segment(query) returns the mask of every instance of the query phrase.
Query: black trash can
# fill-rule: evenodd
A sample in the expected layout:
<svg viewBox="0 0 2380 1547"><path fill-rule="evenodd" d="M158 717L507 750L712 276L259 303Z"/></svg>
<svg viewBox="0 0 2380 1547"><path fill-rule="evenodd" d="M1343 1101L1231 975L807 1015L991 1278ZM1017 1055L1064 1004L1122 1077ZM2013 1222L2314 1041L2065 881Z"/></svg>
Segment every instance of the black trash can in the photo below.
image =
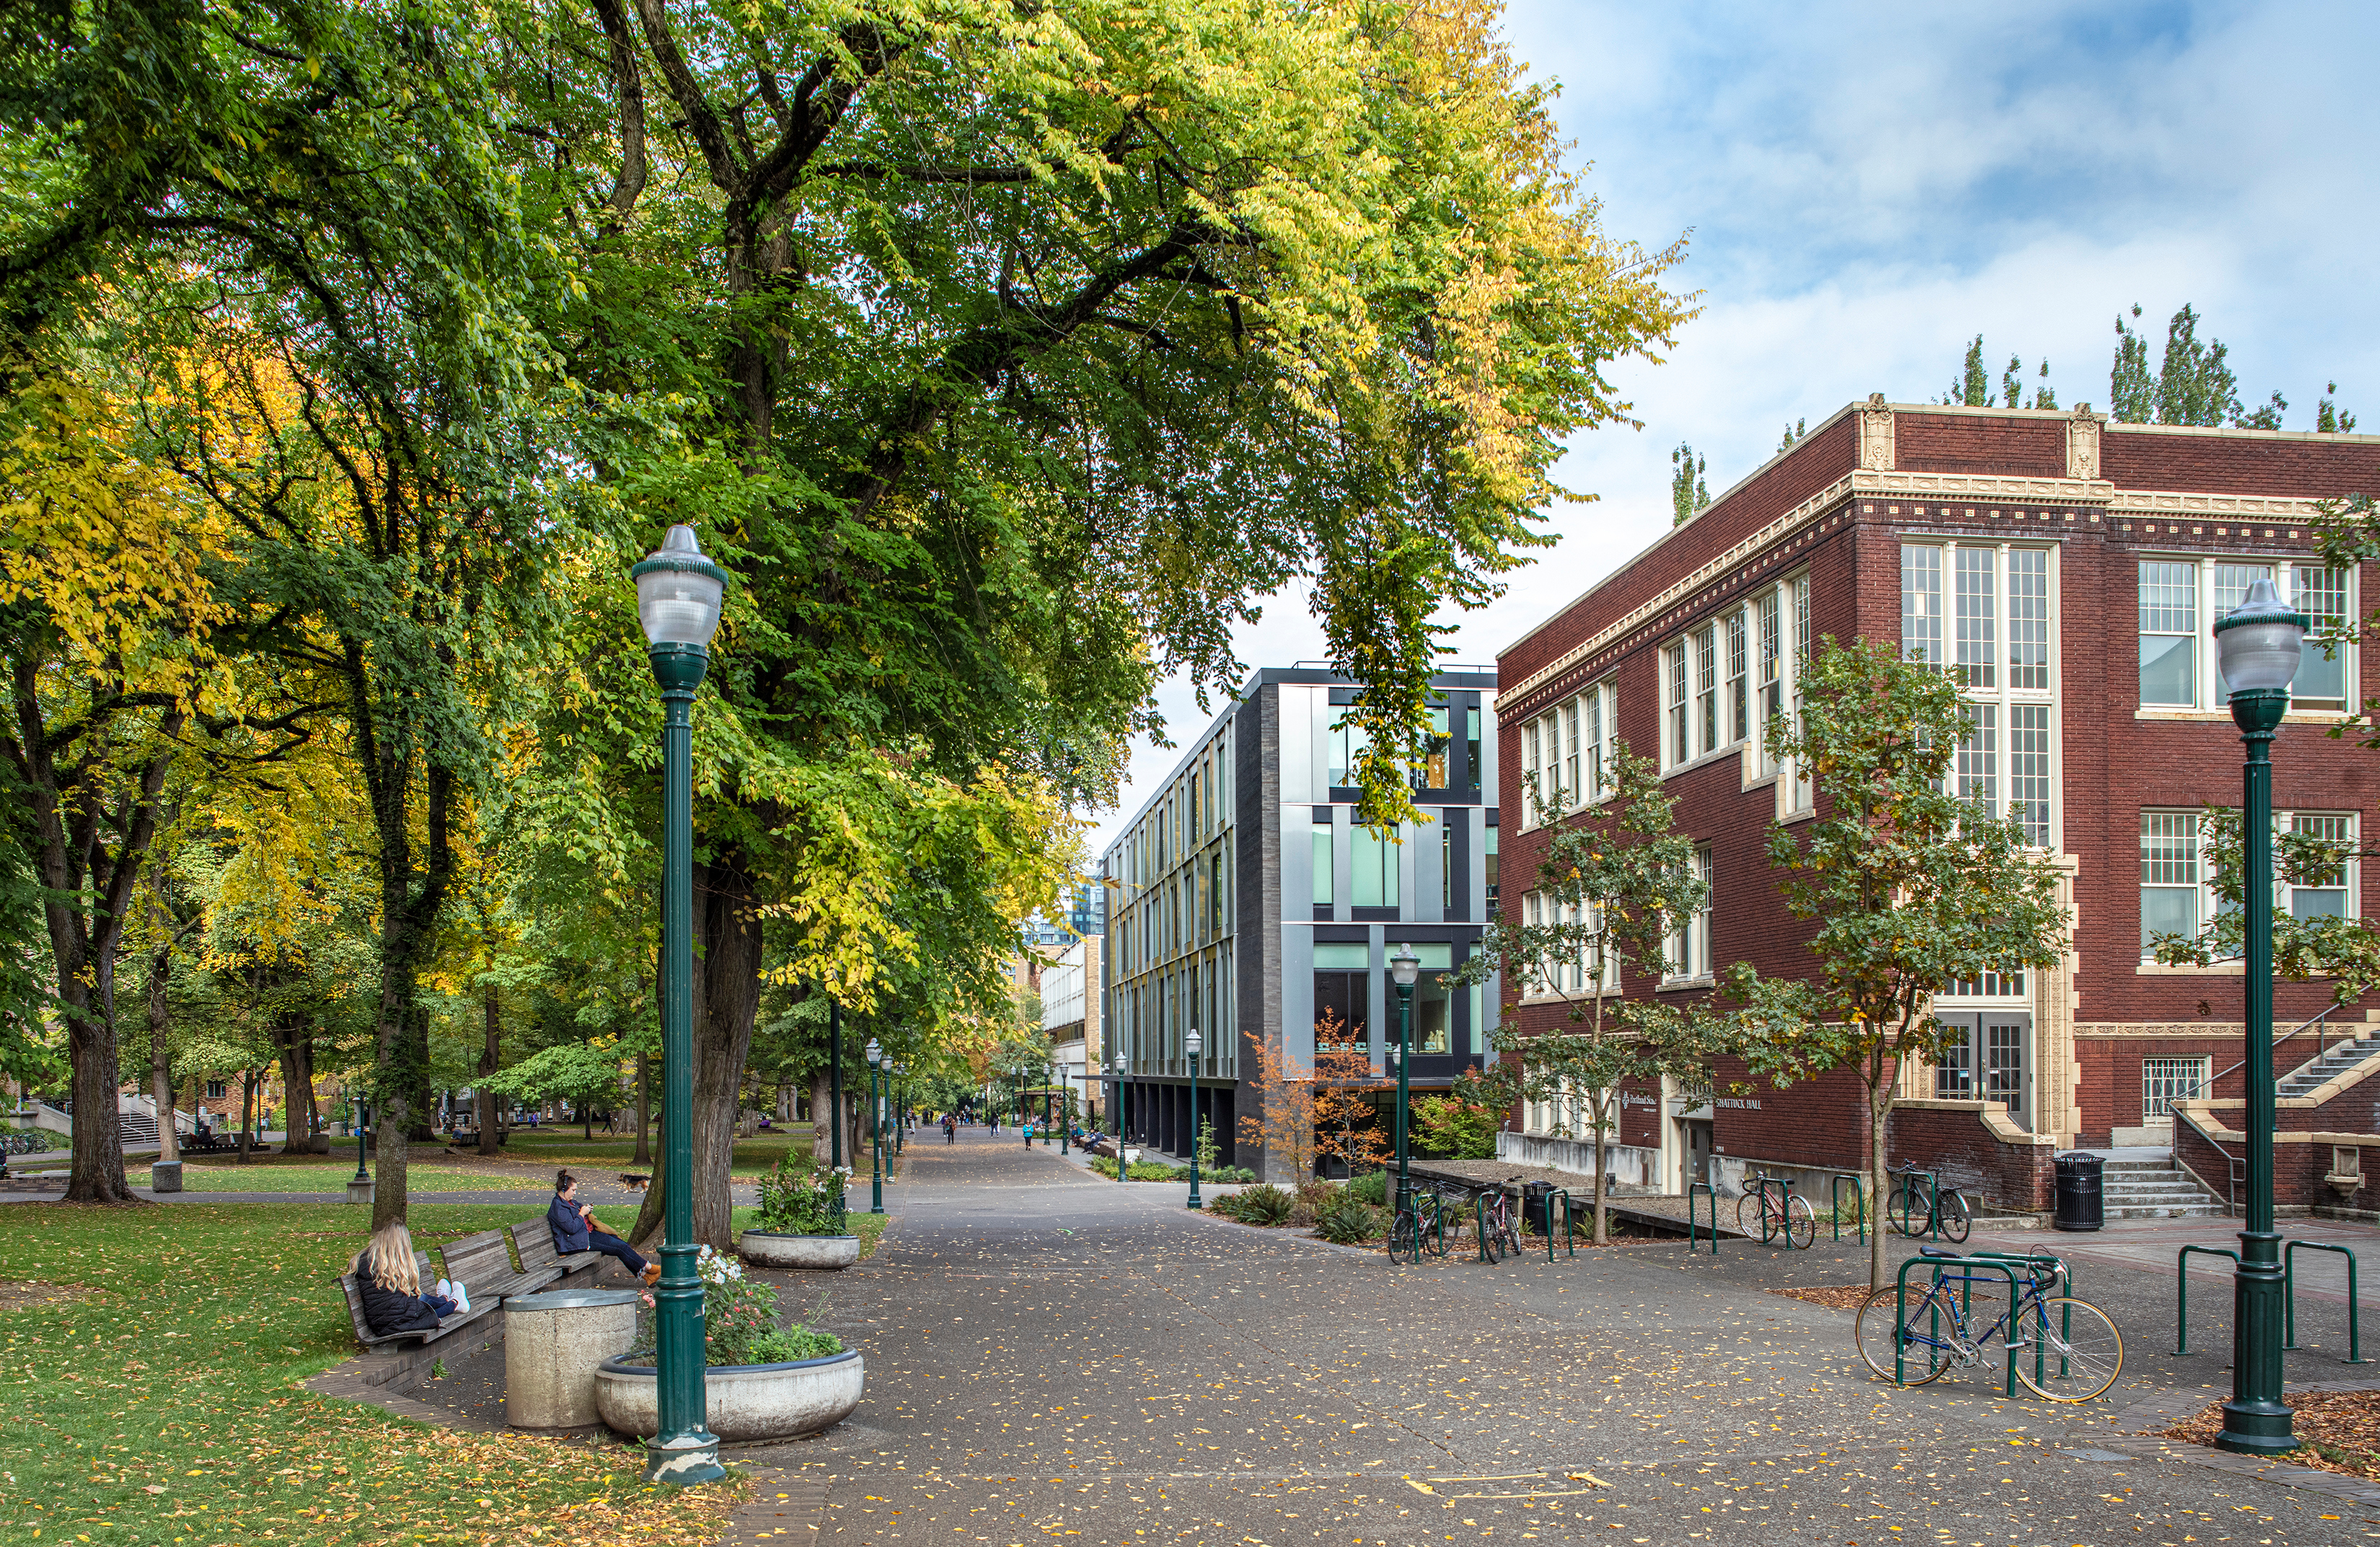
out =
<svg viewBox="0 0 2380 1547"><path fill-rule="evenodd" d="M1523 1217L1531 1227L1550 1231L1546 1201L1556 1188L1550 1182L1531 1181L1524 1184L1521 1192Z"/></svg>
<svg viewBox="0 0 2380 1547"><path fill-rule="evenodd" d="M2077 1151L2055 1157L2056 1173L2054 1226L2060 1231L2097 1231L2104 1224L2102 1183L2103 1156Z"/></svg>

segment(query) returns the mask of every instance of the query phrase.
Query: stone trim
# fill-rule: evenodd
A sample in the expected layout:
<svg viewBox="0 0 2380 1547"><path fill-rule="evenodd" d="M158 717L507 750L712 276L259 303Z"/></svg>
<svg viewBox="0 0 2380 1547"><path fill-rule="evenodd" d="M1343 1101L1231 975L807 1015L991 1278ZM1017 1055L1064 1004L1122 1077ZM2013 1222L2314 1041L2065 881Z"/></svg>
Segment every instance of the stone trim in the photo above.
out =
<svg viewBox="0 0 2380 1547"><path fill-rule="evenodd" d="M2173 1023L2105 1023L2077 1022L2072 1029L2076 1041L2107 1041L2131 1039L2239 1038L2245 1035L2244 1022L2210 1021Z"/></svg>
<svg viewBox="0 0 2380 1547"><path fill-rule="evenodd" d="M2006 1102L1973 1099L1950 1099L1903 1097L1895 1100L1895 1111L1906 1109L1972 1113L1977 1115L1986 1130L2001 1142L2016 1146L2037 1147L2056 1147L2056 1134L2035 1134L2022 1128L2010 1118Z"/></svg>

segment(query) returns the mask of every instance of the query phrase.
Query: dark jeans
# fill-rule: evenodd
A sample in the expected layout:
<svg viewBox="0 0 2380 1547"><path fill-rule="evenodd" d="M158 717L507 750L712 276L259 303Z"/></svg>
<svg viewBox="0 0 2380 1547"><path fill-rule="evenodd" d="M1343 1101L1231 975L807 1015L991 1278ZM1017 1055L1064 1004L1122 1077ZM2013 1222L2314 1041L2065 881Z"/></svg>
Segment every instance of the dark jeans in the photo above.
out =
<svg viewBox="0 0 2380 1547"><path fill-rule="evenodd" d="M617 1236L590 1231L589 1244L590 1249L605 1253L619 1261L633 1274L641 1275L647 1265L646 1261L623 1239Z"/></svg>

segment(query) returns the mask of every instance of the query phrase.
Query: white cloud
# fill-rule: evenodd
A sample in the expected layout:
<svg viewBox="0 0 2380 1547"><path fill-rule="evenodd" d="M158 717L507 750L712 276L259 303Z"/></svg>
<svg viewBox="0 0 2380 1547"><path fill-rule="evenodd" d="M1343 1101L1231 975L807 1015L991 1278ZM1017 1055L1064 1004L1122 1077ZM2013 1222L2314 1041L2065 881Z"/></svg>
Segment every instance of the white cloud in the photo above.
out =
<svg viewBox="0 0 2380 1547"><path fill-rule="evenodd" d="M1495 607L1460 621L1458 659L1484 662L1660 534L1669 524L1669 450L1684 439L1708 457L1714 493L1760 466L1789 420L1819 419L1872 391L1919 402L1943 392L1978 330L1996 382L2011 351L2032 371L2046 355L2060 403L2106 403L2114 315L2137 299L2153 336L2185 299L2226 344L2251 405L2280 387L2302 427L2325 380L2380 427L2380 287L2372 283L2380 205L2362 70L2380 39L2380 9L2354 6L2021 6L1894 13L1851 6L1664 7L1520 0L1509 18L1515 55L1564 84L1558 108L1612 232L1655 244L1692 226L1696 235L1680 283L1706 294L1667 365L1624 364L1613 375L1648 428L1584 436L1560 464L1559 481L1602 496L1553 514L1560 544L1518 573ZM1238 641L1244 661L1274 665L1321 653L1321 632L1298 596L1277 598ZM1103 814L1094 855L1182 754L1138 747L1122 811ZM1160 693L1177 743L1207 725L1183 684Z"/></svg>

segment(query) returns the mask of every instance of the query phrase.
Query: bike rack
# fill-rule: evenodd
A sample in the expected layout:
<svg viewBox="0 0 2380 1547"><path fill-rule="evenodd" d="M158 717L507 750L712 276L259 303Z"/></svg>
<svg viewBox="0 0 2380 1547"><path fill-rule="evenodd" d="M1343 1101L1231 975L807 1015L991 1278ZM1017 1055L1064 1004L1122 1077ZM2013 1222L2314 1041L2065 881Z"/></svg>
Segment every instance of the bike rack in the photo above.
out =
<svg viewBox="0 0 2380 1547"><path fill-rule="evenodd" d="M1553 1223L1553 1202L1556 1198L1562 1200L1563 1242L1571 1258L1575 1256L1572 1199L1566 1189L1554 1188L1544 1195L1545 1223L1549 1264L1555 1260L1555 1241Z"/></svg>
<svg viewBox="0 0 2380 1547"><path fill-rule="evenodd" d="M1689 1244L1690 1255L1696 1250L1698 1216L1694 1202L1696 1195L1708 1197L1711 1201L1711 1254L1717 1256L1718 1240L1717 1198L1715 1188L1707 1182L1694 1182L1688 1188L1689 1217Z"/></svg>
<svg viewBox="0 0 2380 1547"><path fill-rule="evenodd" d="M1938 1284L1942 1271L1952 1268L1999 1271L2007 1277L2010 1293L2010 1312L2008 1329L2003 1395L2016 1396L2016 1347L2013 1342L2018 1289L2013 1268L2007 1258L1997 1261L1980 1257L1941 1258L1917 1256L1903 1261L1898 1271L1896 1285L1895 1348L1895 1385L1905 1385L1905 1344L1900 1332L1906 1318L1907 1278L1912 1270L1924 1265L1933 1268ZM1963 1287L1962 1316L1971 1309L1972 1277ZM1940 1312L1938 1303L1932 1309L1934 1332L1938 1335ZM2040 1349L2035 1346L2036 1375L2040 1374Z"/></svg>
<svg viewBox="0 0 2380 1547"><path fill-rule="evenodd" d="M2287 1243L2284 1253L2285 1272L2285 1327L2284 1350L2297 1349L2294 1334L2294 1252L2301 1248L2337 1252L2347 1258L2350 1355L2340 1362L2353 1364L2374 1362L2361 1358L2357 1282L2357 1262L2355 1254L2350 1248L2335 1243L2292 1239Z"/></svg>
<svg viewBox="0 0 2380 1547"><path fill-rule="evenodd" d="M1764 1232L1762 1244L1768 1244L1770 1239L1767 1208L1765 1201L1767 1189L1772 1187L1778 1189L1780 1201L1777 1209L1777 1216L1786 1249L1792 1249L1791 1215L1791 1186L1790 1178L1763 1176L1753 1179L1759 1190Z"/></svg>
<svg viewBox="0 0 2380 1547"><path fill-rule="evenodd" d="M1932 1241L1940 1241L1939 1224L1940 1219L1938 1171L1930 1171L1909 1169L1890 1173L1893 1176L1908 1181L1923 1176L1927 1182L1928 1211L1927 1228L1923 1238ZM1912 1239L1918 1238L1914 1234L1903 1231Z"/></svg>
<svg viewBox="0 0 2380 1547"><path fill-rule="evenodd" d="M1488 1212L1488 1192L1482 1191L1474 1198L1479 1261L1492 1264L1493 1260L1489 1256L1488 1239L1490 1228Z"/></svg>
<svg viewBox="0 0 2380 1547"><path fill-rule="evenodd" d="M2176 1356L2186 1356L2193 1353L2187 1346L2187 1290L2186 1260L2192 1253L2228 1258L2237 1266L2240 1261L2237 1251L2230 1249L2193 1245L2181 1246L2177 1256L2177 1286L2178 1314Z"/></svg>
<svg viewBox="0 0 2380 1547"><path fill-rule="evenodd" d="M1842 1184L1847 1181L1852 1184L1857 1214L1858 1240L1864 1244L1867 1237L1867 1217L1863 1176L1853 1174L1835 1174L1830 1191L1830 1206L1834 1213L1832 1224L1832 1238L1840 1242L1840 1202Z"/></svg>

